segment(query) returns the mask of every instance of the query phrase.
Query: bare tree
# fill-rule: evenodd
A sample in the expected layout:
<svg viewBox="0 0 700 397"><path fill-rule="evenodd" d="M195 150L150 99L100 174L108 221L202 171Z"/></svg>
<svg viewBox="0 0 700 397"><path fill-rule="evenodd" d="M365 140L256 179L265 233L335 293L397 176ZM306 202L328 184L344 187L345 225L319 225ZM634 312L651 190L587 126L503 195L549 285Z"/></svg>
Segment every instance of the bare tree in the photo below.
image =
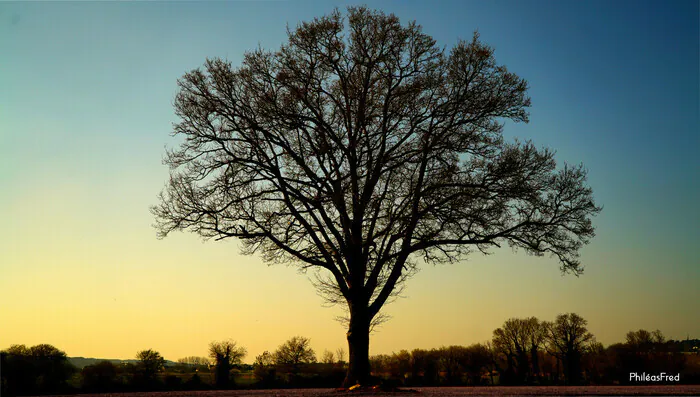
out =
<svg viewBox="0 0 700 397"><path fill-rule="evenodd" d="M178 359L177 362L180 364L195 366L204 365L209 365L210 362L208 358L204 357L194 356L189 356Z"/></svg>
<svg viewBox="0 0 700 397"><path fill-rule="evenodd" d="M411 357L410 353L406 350L401 350L397 353L393 352L389 359L389 370L392 378L397 379L404 379L405 375L410 371L410 363Z"/></svg>
<svg viewBox="0 0 700 397"><path fill-rule="evenodd" d="M342 364L341 365L345 363L346 352L345 351L341 346L340 348L336 349L335 355L337 359L338 364Z"/></svg>
<svg viewBox="0 0 700 397"><path fill-rule="evenodd" d="M499 352L505 356L507 361L506 378L508 382L508 376L514 376L516 379L509 379L519 382L527 382L532 380L531 377L539 377L539 358L538 353L543 346L545 341L547 328L546 323L541 322L535 317L521 319L513 318L506 321L503 326L494 331L493 344Z"/></svg>
<svg viewBox="0 0 700 397"><path fill-rule="evenodd" d="M500 374L501 370L499 363L499 351L494 345L492 341L487 341L483 344L485 351L487 368L489 373L490 385L494 385L494 373L499 372Z"/></svg>
<svg viewBox="0 0 700 397"><path fill-rule="evenodd" d="M209 355L215 365L215 373L216 385L221 388L229 386L231 380L230 371L237 365L241 364L243 359L247 353L247 351L243 346L238 346L236 342L232 340L225 340L227 341L215 342L211 342L209 346Z"/></svg>
<svg viewBox="0 0 700 397"><path fill-rule="evenodd" d="M626 334L626 344L630 346L638 349L647 350L651 346L655 344L661 344L665 342L666 338L664 337L662 332L658 329L652 332L642 329L636 331L631 331Z"/></svg>
<svg viewBox="0 0 700 397"><path fill-rule="evenodd" d="M262 367L267 367L271 366L275 364L275 359L273 353L272 355L269 351L265 351L260 355L256 356L255 363L256 364Z"/></svg>
<svg viewBox="0 0 700 397"><path fill-rule="evenodd" d="M301 364L315 362L316 358L314 350L310 346L310 339L299 336L295 336L290 339L280 346L274 354L275 363L279 365L288 365L297 366Z"/></svg>
<svg viewBox="0 0 700 397"><path fill-rule="evenodd" d="M575 313L559 314L553 324L548 324L547 335L547 341L549 352L563 363L565 379L568 384L575 384L579 381L581 370L581 357L595 340L594 336L587 330L587 321Z"/></svg>
<svg viewBox="0 0 700 397"><path fill-rule="evenodd" d="M663 345L666 341L666 339L662 332L658 329L652 332L642 329L635 331L631 331L626 334L626 346L639 353L645 353L647 354L662 350Z"/></svg>
<svg viewBox="0 0 700 397"><path fill-rule="evenodd" d="M179 121L173 131L186 139L164 159L172 174L153 211L160 238L175 230L190 230L208 239L240 238L245 254L259 253L268 262L296 263L301 271L314 270L318 291L329 302L347 305L349 362L345 385L369 380L369 329L381 317L380 309L400 293L405 282L417 269L419 263L456 262L474 250L483 252L506 243L537 255L550 254L561 261L561 270L581 274L578 251L595 234L590 218L600 210L593 201L583 166L556 168L553 152L528 142L506 142L502 136L503 121L528 122L527 82L496 63L492 48L480 42L477 34L446 52L414 22L402 26L397 17L362 7L349 7L346 19L339 10L289 31L288 42L277 51L256 50L246 53L240 67L220 59L207 59L204 70L194 70L181 77L174 105Z"/></svg>
<svg viewBox="0 0 700 397"><path fill-rule="evenodd" d="M536 317L532 317L525 320L526 335L528 342L528 348L530 353L531 375L535 377L538 381L540 378L540 373L539 352L544 345L546 339L548 326L546 322L540 322Z"/></svg>
<svg viewBox="0 0 700 397"><path fill-rule="evenodd" d="M316 362L316 358L314 350L310 346L310 339L299 336L295 336L290 339L280 346L274 354L275 365L285 367L294 380L299 373L303 364L308 364Z"/></svg>
<svg viewBox="0 0 700 397"><path fill-rule="evenodd" d="M321 359L321 362L325 364L333 364L336 362L334 353L328 350L324 350L324 352Z"/></svg>
<svg viewBox="0 0 700 397"><path fill-rule="evenodd" d="M445 383L448 385L456 385L462 382L463 373L467 370L471 353L467 347L454 345L452 346L440 348L437 352L441 366L441 370L445 372Z"/></svg>
<svg viewBox="0 0 700 397"><path fill-rule="evenodd" d="M187 365L196 366L207 366L211 363L209 359L205 357L193 356L189 356L182 358L178 359L178 363Z"/></svg>
<svg viewBox="0 0 700 397"><path fill-rule="evenodd" d="M513 318L506 321L502 327L494 330L493 337L493 344L500 352L506 356L507 363L506 376L506 381L516 381L520 383L525 381L529 365L528 358L530 337L529 332L529 319L519 319Z"/></svg>

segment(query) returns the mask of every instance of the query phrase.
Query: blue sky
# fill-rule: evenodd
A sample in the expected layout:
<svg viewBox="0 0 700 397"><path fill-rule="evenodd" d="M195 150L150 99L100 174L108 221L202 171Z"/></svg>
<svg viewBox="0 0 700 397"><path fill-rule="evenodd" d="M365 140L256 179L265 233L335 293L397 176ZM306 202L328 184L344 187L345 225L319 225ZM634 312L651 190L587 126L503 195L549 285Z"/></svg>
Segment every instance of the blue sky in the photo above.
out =
<svg viewBox="0 0 700 397"><path fill-rule="evenodd" d="M700 276L700 115L700 10L697 1L469 1L465 2L366 2L368 6L397 14L403 22L415 19L438 43L448 48L478 30L482 40L495 48L496 60L529 81L532 103L530 124L506 124L505 136L527 139L556 150L559 163L586 164L595 198L605 209L594 221L598 236L581 252L586 271L582 277L560 277L556 261L503 252L487 257L470 257L463 267L426 269L408 283L407 298L395 303L394 317L376 337L374 354L405 348L481 342L508 317L533 315L550 320L558 313L577 311L589 320L590 329L606 344L622 340L627 330L657 327L673 338L700 336L700 321L697 316ZM58 2L0 3L0 219L0 298L16 307L0 307L0 316L17 324L0 331L0 341L31 344L51 341L73 355L132 356L129 344L107 351L98 340L88 348L83 336L68 337L76 328L57 325L54 333L28 333L27 328L38 323L26 314L70 309L70 302L90 300L90 293L72 293L60 308L40 305L49 282L111 297L126 296L141 283L125 275L141 271L158 281L166 272L172 283L192 281L191 266L208 273L244 275L260 288L271 288L271 302L287 299L265 283L272 279L298 286L304 308L321 306L306 279L285 268L267 268L253 258L239 258L235 244L202 243L192 234L156 241L149 209L166 180L168 171L160 162L165 148L178 142L168 134L175 119L172 106L177 79L210 57L225 57L237 65L246 49L276 49L286 38L286 27L355 3L273 2ZM319 350L341 346L343 332L326 309L304 322L329 321L328 331L314 336ZM444 299L470 315L473 324L444 324L451 316L427 318ZM313 334L320 327L301 323L280 340L248 342L250 352L272 348L295 333ZM483 312L486 289L472 296L464 284L449 284L459 280L481 280L500 296ZM430 320L442 326L397 340L396 330ZM117 305L109 315L116 327L144 314ZM235 332L210 333L195 331L198 346ZM164 345L165 356L200 354ZM200 319L205 324L230 309L221 306ZM195 288L202 296L213 293L203 277ZM226 290L217 293L234 303L242 298ZM258 310L273 313L278 309L260 302ZM35 304L20 298L26 294L39 298ZM153 310L170 313L166 307L151 303ZM524 308L518 296L533 296ZM158 343L152 335L139 342ZM80 313L87 316L107 304ZM208 306L201 298L192 308ZM118 292L110 281L120 279ZM165 291L173 286L155 283Z"/></svg>

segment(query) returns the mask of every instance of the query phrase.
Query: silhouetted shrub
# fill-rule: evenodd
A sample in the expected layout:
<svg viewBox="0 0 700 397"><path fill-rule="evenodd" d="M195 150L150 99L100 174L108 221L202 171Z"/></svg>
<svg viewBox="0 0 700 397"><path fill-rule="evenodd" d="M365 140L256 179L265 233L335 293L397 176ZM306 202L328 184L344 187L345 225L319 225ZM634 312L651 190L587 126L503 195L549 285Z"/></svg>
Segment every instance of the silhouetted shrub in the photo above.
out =
<svg viewBox="0 0 700 397"><path fill-rule="evenodd" d="M164 380L166 390L180 390L182 387L182 378L176 375L167 375Z"/></svg>
<svg viewBox="0 0 700 397"><path fill-rule="evenodd" d="M98 391L115 391L117 384L117 367L111 362L106 360L95 364L86 366L81 370L82 384L82 389L85 391L97 392Z"/></svg>
<svg viewBox="0 0 700 397"><path fill-rule="evenodd" d="M188 390L206 390L211 389L211 386L202 381L201 377L195 373L183 384L183 389Z"/></svg>

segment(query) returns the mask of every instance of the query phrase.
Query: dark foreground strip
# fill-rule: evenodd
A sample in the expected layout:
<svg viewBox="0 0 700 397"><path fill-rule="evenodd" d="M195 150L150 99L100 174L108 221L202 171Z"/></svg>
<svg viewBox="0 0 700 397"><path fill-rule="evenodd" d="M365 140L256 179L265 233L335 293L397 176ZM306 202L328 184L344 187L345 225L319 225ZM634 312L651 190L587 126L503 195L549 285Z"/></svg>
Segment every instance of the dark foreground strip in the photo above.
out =
<svg viewBox="0 0 700 397"><path fill-rule="evenodd" d="M154 392L122 393L90 394L51 396L42 397L356 397L375 396L400 397L448 397L471 396L496 396L500 397L511 396L700 396L700 385L677 385L663 386L533 386L511 387L441 387L419 388L395 392L347 391L337 391L333 389L286 389L252 390L200 391Z"/></svg>

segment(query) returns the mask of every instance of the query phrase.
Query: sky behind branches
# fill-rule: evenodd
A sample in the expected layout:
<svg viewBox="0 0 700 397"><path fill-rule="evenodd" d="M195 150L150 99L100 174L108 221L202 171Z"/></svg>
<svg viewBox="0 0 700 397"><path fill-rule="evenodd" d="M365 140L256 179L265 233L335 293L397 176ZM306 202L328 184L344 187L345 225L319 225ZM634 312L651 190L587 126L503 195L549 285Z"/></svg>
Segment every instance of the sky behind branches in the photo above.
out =
<svg viewBox="0 0 700 397"><path fill-rule="evenodd" d="M289 266L265 266L257 256L239 256L236 241L204 242L192 233L177 233L157 241L150 210L169 175L161 162L164 150L180 141L170 136L177 79L211 57L223 57L239 65L244 52L259 47L277 50L286 38L286 28L354 3L272 2L102 2L0 3L0 303L0 350L14 344L50 343L74 356L132 359L138 350L153 348L172 360L191 355L204 355L210 341L232 338L248 349L247 362L298 334L310 338L317 353L346 346L345 331L334 319L341 310L324 308L307 277ZM367 6L398 15L403 23L415 20L446 49L478 30L484 42L494 47L496 61L530 82L530 124L507 123L503 134L557 150L558 165L585 163L597 203L605 207L594 221L598 235L582 250L583 276L561 276L556 259L534 257L504 248L489 256L473 255L455 266L425 266L407 285L405 297L386 307L385 312L393 318L371 337L370 354L486 341L507 318L532 316L551 321L559 313L576 312L589 321L589 328L605 345L623 340L628 330L659 329L670 339L700 338L700 209L700 75L699 2L591 1L462 2L367 2Z"/></svg>

